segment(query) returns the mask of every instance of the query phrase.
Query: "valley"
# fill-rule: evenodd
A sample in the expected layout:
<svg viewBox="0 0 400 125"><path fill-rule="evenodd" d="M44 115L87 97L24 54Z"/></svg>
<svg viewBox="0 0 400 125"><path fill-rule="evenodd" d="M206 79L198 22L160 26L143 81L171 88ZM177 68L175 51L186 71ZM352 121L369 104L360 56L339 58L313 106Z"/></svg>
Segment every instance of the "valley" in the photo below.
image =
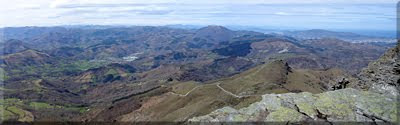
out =
<svg viewBox="0 0 400 125"><path fill-rule="evenodd" d="M196 29L184 29L161 26L144 26L93 28L69 27L13 27L3 28L5 41L0 41L1 55L0 71L2 78L0 90L3 95L0 105L2 110L1 121L39 122L44 121L105 122L143 122L156 121L161 122L236 121L247 121L268 119L266 121L304 121L323 120L318 113L326 114L329 122L341 120L356 121L389 122L395 121L393 109L381 108L381 102L390 106L396 106L392 96L399 84L399 72L398 67L399 45L390 41L386 45L366 42L350 42L345 40L370 39L363 36L341 33L347 39L327 37L299 37L294 33L287 35L239 30L235 31L222 26L212 25ZM357 111L362 110L368 118L356 119L356 115L348 116L333 108L341 103L350 104L360 104ZM363 98L356 101L334 101L332 105L322 105L329 102L324 98L357 100L355 98L341 95L340 93L352 93ZM367 110L362 99L379 110L390 111L387 113ZM275 112L297 113L298 119L290 119ZM339 105L347 108L345 113L353 113L357 110L353 106ZM267 107L268 113L258 110L263 106L253 107L261 103ZM269 107L269 99L274 99L282 96L286 98L270 102L273 107ZM232 119L225 115L230 113L238 116ZM378 100L367 101L373 98L387 99L386 101ZM299 102L294 100L290 98L299 98ZM327 36L333 33L326 31ZM311 101L309 105L303 101Z"/></svg>

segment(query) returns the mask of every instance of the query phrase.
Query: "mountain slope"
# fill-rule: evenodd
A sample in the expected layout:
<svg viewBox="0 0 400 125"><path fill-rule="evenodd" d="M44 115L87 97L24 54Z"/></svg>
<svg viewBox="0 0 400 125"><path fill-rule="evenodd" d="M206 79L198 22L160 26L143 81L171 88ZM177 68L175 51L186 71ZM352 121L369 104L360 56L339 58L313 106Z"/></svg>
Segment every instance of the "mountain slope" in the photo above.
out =
<svg viewBox="0 0 400 125"><path fill-rule="evenodd" d="M23 41L12 39L8 40L3 43L0 43L0 47L2 51L2 55L10 54L19 52L29 49L28 44L21 42Z"/></svg>
<svg viewBox="0 0 400 125"><path fill-rule="evenodd" d="M34 66L52 63L53 62L48 54L40 52L35 50L34 50L31 49L20 52L2 56L0 57L3 61L4 59L4 64L10 66L10 67L27 66Z"/></svg>
<svg viewBox="0 0 400 125"><path fill-rule="evenodd" d="M394 96L398 96L398 89L400 85L400 44L398 43L396 47L389 50L379 59L376 61L370 63L359 75L361 88L369 89L370 91L374 91L376 92Z"/></svg>
<svg viewBox="0 0 400 125"><path fill-rule="evenodd" d="M335 39L299 40L286 36L270 35L248 31L235 31L219 26L210 26L199 29L176 29L164 27L141 26L131 27L81 27L36 27L12 28L6 31L6 41L0 44L0 48L5 48L7 53L0 58L5 63L0 66L0 71L4 74L2 86L0 90L4 91L5 103L0 103L15 110L6 114L13 120L22 120L26 119L39 121L51 119L55 121L85 120L94 121L183 121L196 116L204 115L224 106L229 106L239 109L261 100L262 95L275 93L300 92L321 93L328 90L335 90L354 86L354 78L345 72L357 72L370 61L378 58L387 48L371 44L357 44Z"/></svg>
<svg viewBox="0 0 400 125"><path fill-rule="evenodd" d="M101 112L86 118L95 121L102 120L114 119L118 121L184 121L191 117L207 114L216 109L228 106L239 108L246 106L261 99L261 95L267 93L275 93L298 92L306 91L314 93L319 93L326 90L321 83L322 83L321 74L330 74L325 71L321 71L318 73L313 73L309 71L295 70L291 69L287 64L282 61L273 61L273 62L261 65L244 72L228 78L213 81L209 81L203 84L191 81L187 82L176 82L169 85L165 85L147 93L150 94L157 91L161 92L156 95L143 97L139 95L117 102L110 107L103 107L103 111ZM116 105L127 105L129 104L141 105L138 107L122 112L124 108ZM302 75L309 76L303 81L299 81L296 79ZM326 75L326 79L333 80L337 76L331 75ZM110 112L121 112L116 114L111 115Z"/></svg>
<svg viewBox="0 0 400 125"><path fill-rule="evenodd" d="M361 80L360 82L370 89L368 91L358 90L352 88L348 88L316 94L312 94L307 92L300 93L274 94L264 94L261 101L254 103L247 107L239 109L235 109L230 107L225 107L214 111L207 115L192 118L188 121L195 122L228 122L237 121L235 122L254 121L281 122L290 123L307 123L314 122L318 123L325 122L332 124L332 122L339 122L343 121L350 122L369 122L389 124L397 121L398 115L397 110L398 106L397 90L399 78L398 71L399 64L398 58L400 53L398 44L398 46L390 50L378 60L372 63L359 75Z"/></svg>

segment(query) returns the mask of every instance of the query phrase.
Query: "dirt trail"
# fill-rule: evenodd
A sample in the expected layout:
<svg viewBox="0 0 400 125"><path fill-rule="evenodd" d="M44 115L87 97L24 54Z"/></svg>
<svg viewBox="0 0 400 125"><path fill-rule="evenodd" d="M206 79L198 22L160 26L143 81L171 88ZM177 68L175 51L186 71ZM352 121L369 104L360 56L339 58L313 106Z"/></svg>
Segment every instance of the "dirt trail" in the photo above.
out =
<svg viewBox="0 0 400 125"><path fill-rule="evenodd" d="M227 90L226 90L219 85L222 84L218 82L213 84L207 84L210 85L215 85L221 90L229 95L234 96L232 97L240 98L254 96L262 96L260 95L244 95L244 96L233 94L235 93L230 92ZM206 86L207 85L203 85L201 86L197 86L192 89L185 94L179 94L174 92L170 92L171 94L183 97L186 97L187 96L196 89L200 87Z"/></svg>

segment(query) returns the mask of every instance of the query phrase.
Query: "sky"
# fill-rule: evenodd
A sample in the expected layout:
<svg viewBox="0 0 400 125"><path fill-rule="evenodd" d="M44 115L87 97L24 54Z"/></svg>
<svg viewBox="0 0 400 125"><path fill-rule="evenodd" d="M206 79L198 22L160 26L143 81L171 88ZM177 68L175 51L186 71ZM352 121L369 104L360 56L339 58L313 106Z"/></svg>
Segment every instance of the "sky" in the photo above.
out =
<svg viewBox="0 0 400 125"><path fill-rule="evenodd" d="M397 0L309 0L305 1L297 0L0 0L0 27L29 26L81 25L166 25L175 24L198 25L230 25L283 28L332 29L351 29L392 30L396 30L396 6Z"/></svg>

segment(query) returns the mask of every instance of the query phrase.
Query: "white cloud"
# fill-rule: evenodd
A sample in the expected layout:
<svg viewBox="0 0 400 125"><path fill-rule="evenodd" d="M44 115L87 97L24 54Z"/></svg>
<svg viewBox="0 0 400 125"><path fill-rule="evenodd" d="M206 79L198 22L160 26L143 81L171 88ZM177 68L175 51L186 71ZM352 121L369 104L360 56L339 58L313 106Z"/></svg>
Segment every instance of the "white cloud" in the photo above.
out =
<svg viewBox="0 0 400 125"><path fill-rule="evenodd" d="M41 7L41 5L39 4L20 4L20 6L19 4L17 8L24 9L40 9Z"/></svg>
<svg viewBox="0 0 400 125"><path fill-rule="evenodd" d="M361 4L386 3L395 3L398 1L396 0L194 0L190 1L186 0L180 0L179 3L194 3L199 4L197 3L208 4L323 4L332 3L353 4Z"/></svg>
<svg viewBox="0 0 400 125"><path fill-rule="evenodd" d="M341 27L363 25L359 23L367 24L386 25L381 28L389 28L395 21L395 6L396 0L310 0L306 1L294 0L204 0L33 0L0 0L0 26L50 25L80 24L139 24L146 25L179 23L188 24L215 24L258 25L302 25L306 26L315 25L343 25ZM353 4L369 4L364 6L351 5ZM337 22L341 20L347 20L341 24ZM385 3L385 6L379 6Z"/></svg>
<svg viewBox="0 0 400 125"><path fill-rule="evenodd" d="M49 7L52 8L57 8L61 6L70 4L74 1L72 0L55 0L49 4Z"/></svg>
<svg viewBox="0 0 400 125"><path fill-rule="evenodd" d="M292 15L286 12L277 12L273 14L278 15Z"/></svg>

